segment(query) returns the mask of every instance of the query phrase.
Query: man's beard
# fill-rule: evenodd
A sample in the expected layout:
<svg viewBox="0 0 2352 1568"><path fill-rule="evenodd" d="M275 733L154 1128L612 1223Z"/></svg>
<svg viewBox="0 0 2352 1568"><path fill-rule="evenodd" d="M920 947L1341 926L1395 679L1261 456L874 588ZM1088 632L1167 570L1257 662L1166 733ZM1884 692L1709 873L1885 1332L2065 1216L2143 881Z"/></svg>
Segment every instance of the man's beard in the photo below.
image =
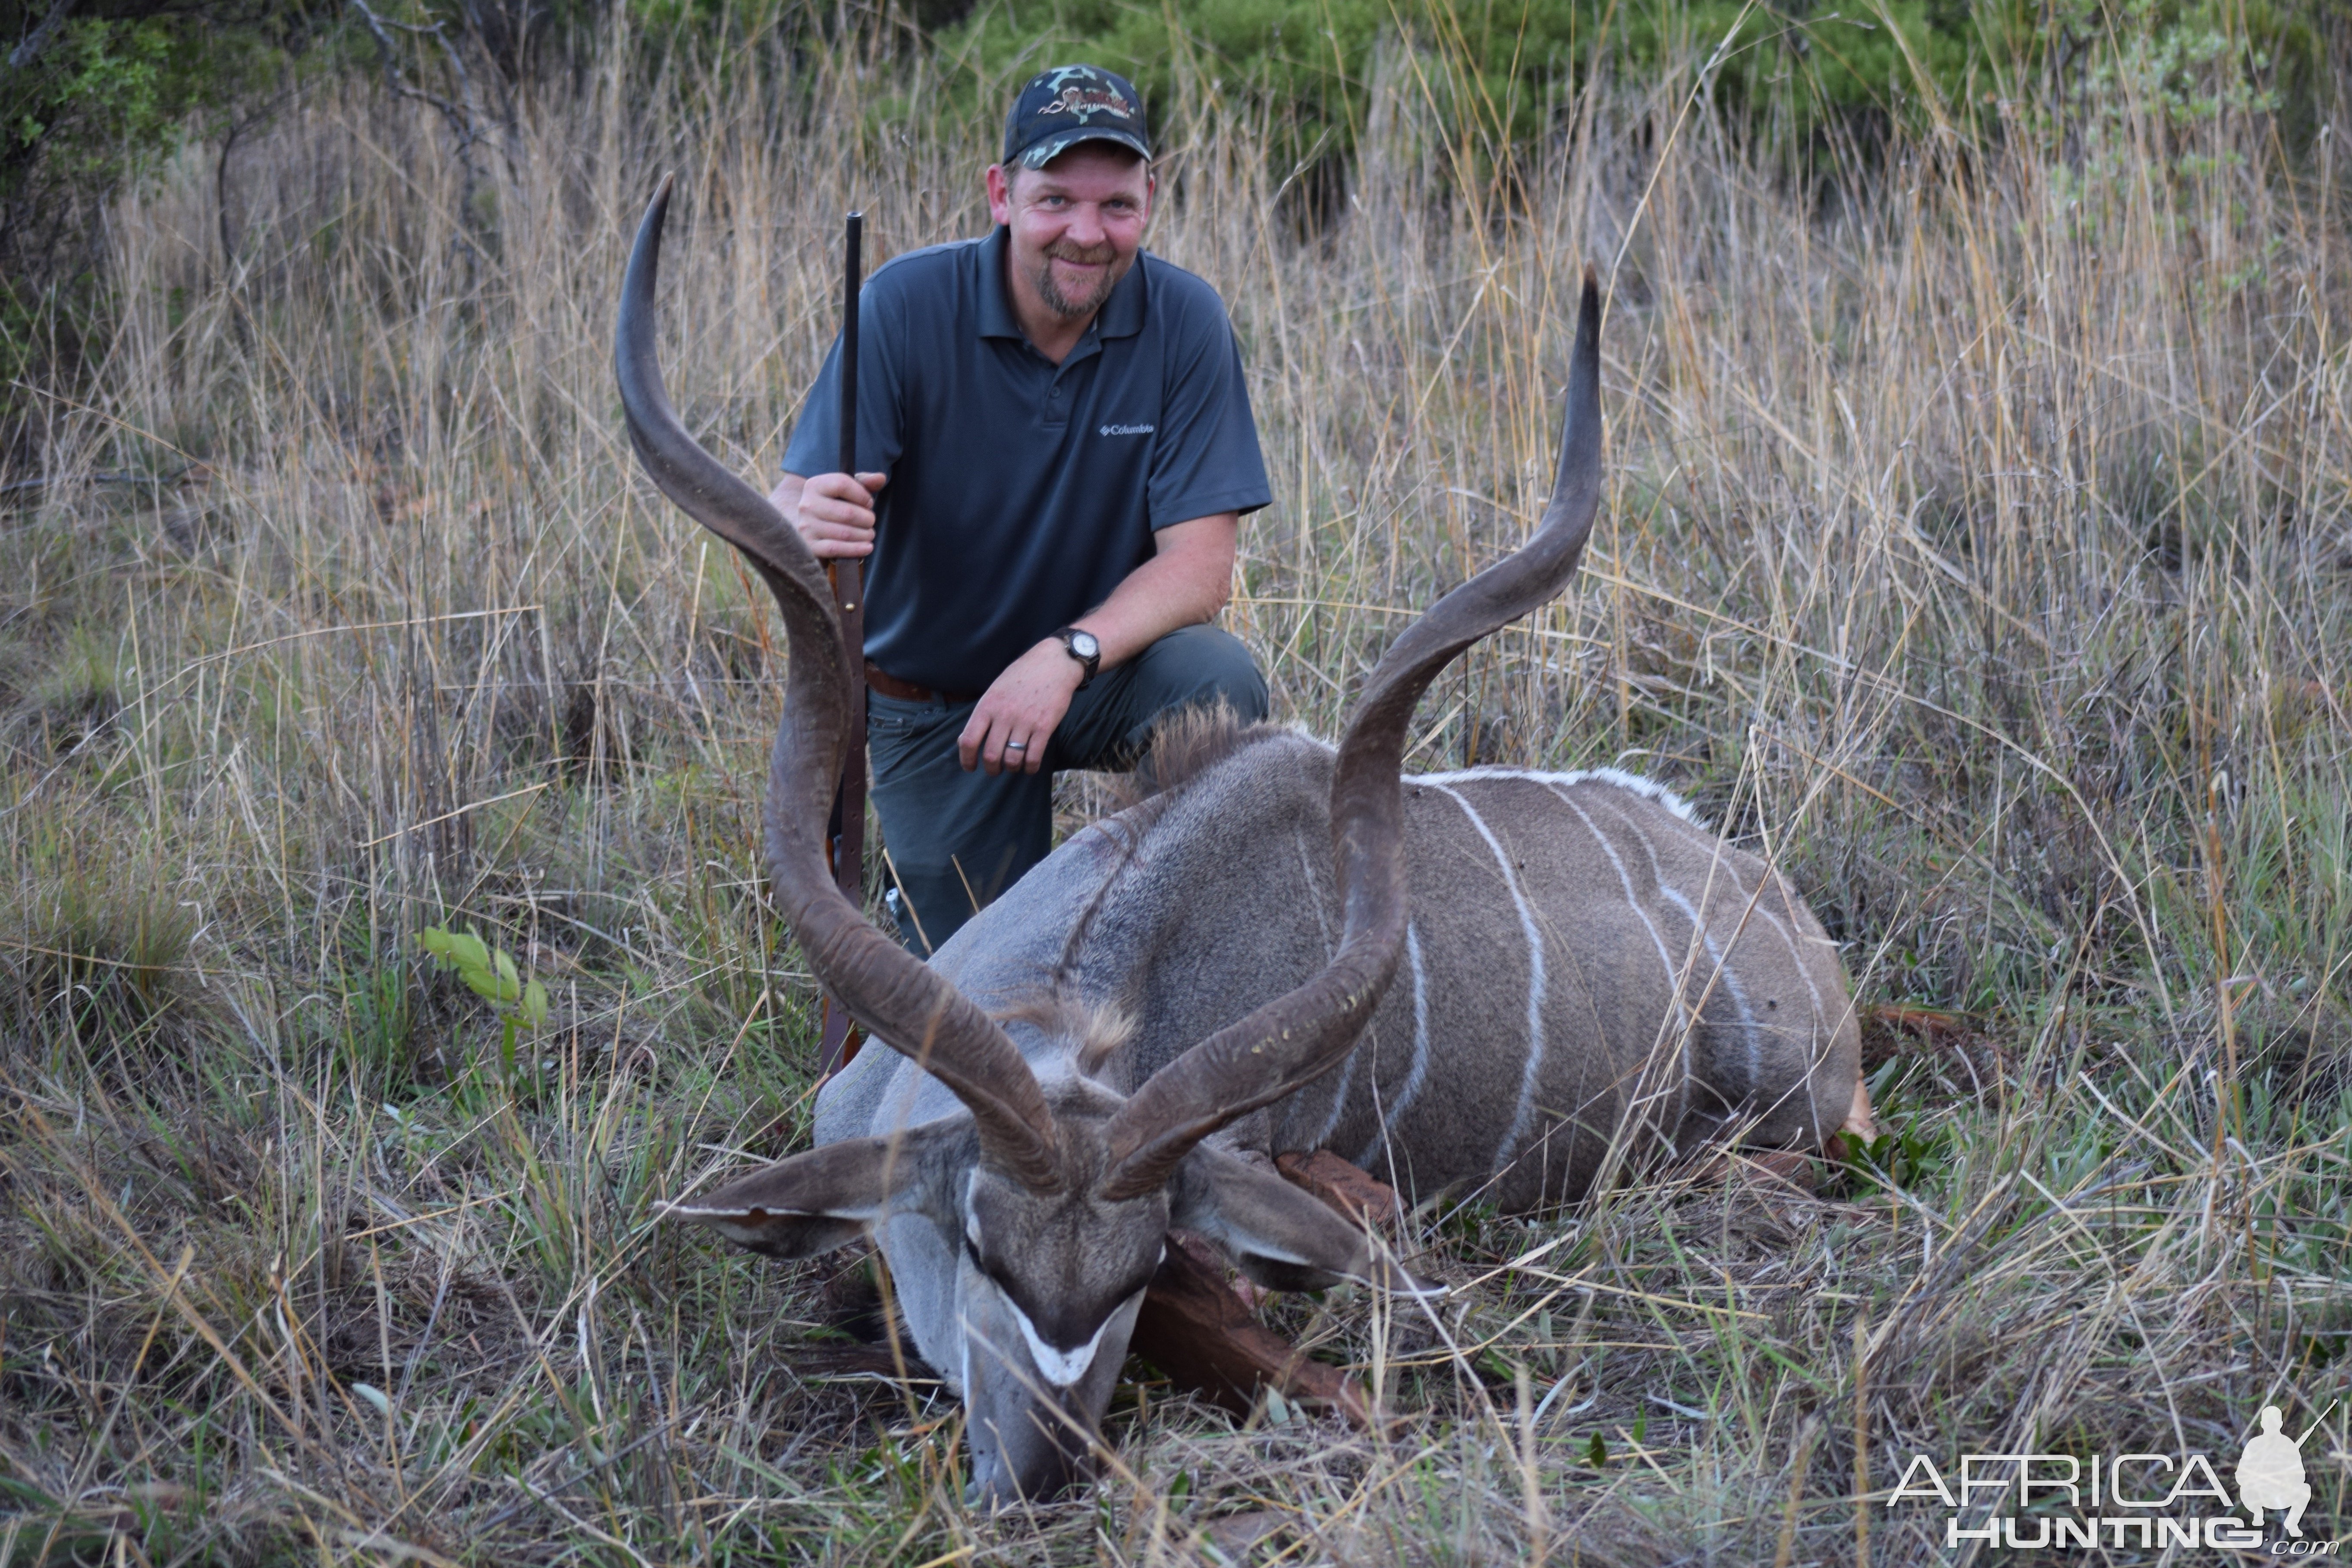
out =
<svg viewBox="0 0 2352 1568"><path fill-rule="evenodd" d="M1034 277L1036 290L1047 308L1066 320L1089 316L1102 305L1118 280L1118 268L1111 265L1118 254L1109 244L1089 248L1066 243L1048 247ZM1101 266L1094 288L1083 298L1074 299L1061 291L1053 275L1053 259Z"/></svg>

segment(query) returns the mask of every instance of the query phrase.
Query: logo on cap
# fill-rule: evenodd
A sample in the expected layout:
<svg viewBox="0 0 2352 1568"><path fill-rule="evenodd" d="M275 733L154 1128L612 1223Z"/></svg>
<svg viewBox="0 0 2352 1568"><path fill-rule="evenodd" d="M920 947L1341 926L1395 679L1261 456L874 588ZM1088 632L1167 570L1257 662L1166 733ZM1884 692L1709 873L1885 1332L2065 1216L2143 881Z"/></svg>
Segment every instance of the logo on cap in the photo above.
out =
<svg viewBox="0 0 2352 1568"><path fill-rule="evenodd" d="M1043 115L1069 113L1083 121L1098 113L1108 113L1118 118L1133 118L1137 107L1113 86L1089 89L1072 85L1064 87L1057 97L1040 106L1036 112Z"/></svg>

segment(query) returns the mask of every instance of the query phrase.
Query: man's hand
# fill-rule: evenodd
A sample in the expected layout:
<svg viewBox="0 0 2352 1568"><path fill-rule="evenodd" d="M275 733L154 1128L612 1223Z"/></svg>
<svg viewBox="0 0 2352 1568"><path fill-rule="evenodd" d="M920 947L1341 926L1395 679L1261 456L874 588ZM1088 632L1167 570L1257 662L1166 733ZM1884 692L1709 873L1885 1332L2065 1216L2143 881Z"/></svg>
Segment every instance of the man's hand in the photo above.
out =
<svg viewBox="0 0 2352 1568"><path fill-rule="evenodd" d="M787 474L770 497L818 560L864 557L872 552L875 528L874 495L887 480L883 473L828 473L806 478Z"/></svg>
<svg viewBox="0 0 2352 1568"><path fill-rule="evenodd" d="M1106 602L1074 624L1095 636L1102 649L1097 674L1118 668L1171 630L1213 619L1229 594L1237 544L1238 517L1228 511L1164 527L1154 535L1155 555L1129 574ZM1007 668L983 695L957 742L965 770L982 767L992 776L1010 770L1034 773L1044 769L1045 750L1086 672L1057 637L1048 637Z"/></svg>
<svg viewBox="0 0 2352 1568"><path fill-rule="evenodd" d="M981 765L992 777L1008 772L1038 773L1043 766L1048 743L1086 673L1083 666L1072 658L1058 638L1049 638L1034 647L1004 670L982 697L958 742L959 757L966 772Z"/></svg>

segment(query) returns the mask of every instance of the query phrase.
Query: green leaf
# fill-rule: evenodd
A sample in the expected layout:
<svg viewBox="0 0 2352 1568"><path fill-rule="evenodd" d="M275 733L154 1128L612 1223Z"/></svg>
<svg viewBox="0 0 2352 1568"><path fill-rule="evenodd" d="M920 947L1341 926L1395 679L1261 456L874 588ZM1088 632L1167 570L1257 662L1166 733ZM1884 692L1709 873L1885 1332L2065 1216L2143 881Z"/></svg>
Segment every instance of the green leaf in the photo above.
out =
<svg viewBox="0 0 2352 1568"><path fill-rule="evenodd" d="M535 1028L544 1026L549 1012L549 999L544 986L534 978L524 987L521 1002L522 1012Z"/></svg>
<svg viewBox="0 0 2352 1568"><path fill-rule="evenodd" d="M1585 1455L1589 1466L1596 1470L1605 1468L1609 1456L1607 1447L1601 1434L1596 1431L1591 1435Z"/></svg>

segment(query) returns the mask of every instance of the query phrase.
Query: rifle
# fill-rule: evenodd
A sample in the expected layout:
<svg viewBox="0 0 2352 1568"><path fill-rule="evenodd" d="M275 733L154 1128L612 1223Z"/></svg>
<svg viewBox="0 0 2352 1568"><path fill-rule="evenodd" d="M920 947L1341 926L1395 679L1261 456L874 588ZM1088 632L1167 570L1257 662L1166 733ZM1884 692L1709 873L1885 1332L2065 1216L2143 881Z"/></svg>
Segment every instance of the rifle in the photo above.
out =
<svg viewBox="0 0 2352 1568"><path fill-rule="evenodd" d="M867 720L864 677L862 571L857 558L840 558L828 563L826 572L834 592L854 695L850 741L826 837L836 887L856 907L864 908L863 833L866 812ZM859 297L862 281L862 211L846 215L839 368L839 471L855 476L856 468L856 387L859 333ZM823 1004L820 1084L856 1057L864 1038L845 1007L828 994Z"/></svg>

